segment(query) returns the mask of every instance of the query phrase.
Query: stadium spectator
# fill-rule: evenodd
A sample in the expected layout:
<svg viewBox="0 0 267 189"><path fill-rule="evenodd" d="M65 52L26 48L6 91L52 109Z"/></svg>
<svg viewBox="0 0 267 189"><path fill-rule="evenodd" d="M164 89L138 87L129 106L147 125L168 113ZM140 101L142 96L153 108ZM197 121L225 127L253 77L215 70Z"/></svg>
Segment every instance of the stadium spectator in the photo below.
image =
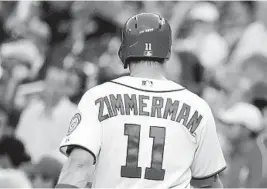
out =
<svg viewBox="0 0 267 189"><path fill-rule="evenodd" d="M213 3L207 2L200 2L195 4L189 12L187 17L188 21L191 26L190 31L189 29L188 36L184 40L180 40L175 47L180 50L182 49L190 51L194 53L199 59L201 64L207 69L214 71L224 63L228 55L228 48L227 44L223 38L219 34L217 30L217 24L219 17L219 12L217 8Z"/></svg>
<svg viewBox="0 0 267 189"><path fill-rule="evenodd" d="M179 52L178 55L181 61L181 69L183 70L180 76L180 83L185 86L187 86L189 90L201 96L202 94L203 89L204 73L205 69L204 68L201 64L199 60L196 55L191 52L187 52L186 51L182 52Z"/></svg>
<svg viewBox="0 0 267 189"><path fill-rule="evenodd" d="M3 136L0 141L0 167L3 168L7 169L8 168L14 168L14 169L18 168L24 163L26 163L30 162L31 158L30 157L26 152L24 146L21 141L11 136Z"/></svg>
<svg viewBox="0 0 267 189"><path fill-rule="evenodd" d="M262 115L259 109L252 105L247 103L237 103L231 108L219 114L219 120L223 122L226 127L225 131L227 135L231 141L233 146L232 153L228 168L227 177L225 184L226 187L236 188L239 187L244 187L248 188L252 187L257 188L259 185L263 177L262 173L265 162L265 158L262 153L263 142L259 140L259 137L264 128L262 123L263 119Z"/></svg>
<svg viewBox="0 0 267 189"><path fill-rule="evenodd" d="M226 40L230 49L227 63L228 63L231 68L228 69L238 69L244 61L246 59L254 54L259 54L267 56L267 49L263 47L267 45L267 39L266 26L260 21L256 19L256 3L252 1L247 1L245 2L236 2L230 3L228 2L224 4L224 8L221 10L224 10L221 15L221 32L223 36Z"/></svg>
<svg viewBox="0 0 267 189"><path fill-rule="evenodd" d="M40 97L35 98L26 108L22 113L16 133L16 136L22 140L25 144L26 148L29 152L34 162L38 161L45 153L54 153L57 149L60 142L60 136L64 136L67 132L68 129L69 121L74 114L76 110L76 105L71 102L66 95L67 91L66 84L66 73L64 70L54 67L50 67L47 73L47 76L45 80L45 88Z"/></svg>
<svg viewBox="0 0 267 189"><path fill-rule="evenodd" d="M27 173L31 179L32 185L35 188L54 188L58 179L62 166L61 162L60 162L56 159L52 157L46 156L42 157L39 162L36 163L38 164L33 165L32 168L27 171Z"/></svg>

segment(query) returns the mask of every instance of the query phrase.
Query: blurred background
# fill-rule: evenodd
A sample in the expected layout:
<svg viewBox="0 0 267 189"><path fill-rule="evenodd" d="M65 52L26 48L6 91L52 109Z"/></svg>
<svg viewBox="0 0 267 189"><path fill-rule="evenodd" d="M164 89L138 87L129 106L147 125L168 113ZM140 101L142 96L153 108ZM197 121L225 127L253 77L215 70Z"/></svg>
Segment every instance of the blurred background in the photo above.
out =
<svg viewBox="0 0 267 189"><path fill-rule="evenodd" d="M128 74L128 70L124 70L117 55L121 38L121 29L128 18L135 14L143 12L152 12L160 14L170 22L173 34L172 57L166 65L166 74L168 78L183 85L206 100L212 108L216 120L218 133L228 166L222 175L222 179L225 187L267 187L267 131L267 60L267 3L252 1L207 2L149 1L115 1L103 2L89 1L85 2L61 1L14 1L0 3L0 188L16 187L53 188L56 182L62 165L66 160L58 151L59 144L67 132L70 120L74 113L78 102L84 92L94 86L118 77Z"/></svg>

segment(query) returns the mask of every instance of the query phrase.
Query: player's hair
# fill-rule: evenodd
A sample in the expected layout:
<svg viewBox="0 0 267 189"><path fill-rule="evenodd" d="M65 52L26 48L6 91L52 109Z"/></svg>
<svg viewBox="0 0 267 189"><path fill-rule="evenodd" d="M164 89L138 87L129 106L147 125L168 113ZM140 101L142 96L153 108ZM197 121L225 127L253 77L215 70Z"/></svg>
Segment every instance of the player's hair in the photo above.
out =
<svg viewBox="0 0 267 189"><path fill-rule="evenodd" d="M131 65L136 64L145 64L150 65L161 64L161 65L165 63L165 59L161 58L149 58L144 57L140 58L129 58L127 59L127 63L128 65L133 64Z"/></svg>

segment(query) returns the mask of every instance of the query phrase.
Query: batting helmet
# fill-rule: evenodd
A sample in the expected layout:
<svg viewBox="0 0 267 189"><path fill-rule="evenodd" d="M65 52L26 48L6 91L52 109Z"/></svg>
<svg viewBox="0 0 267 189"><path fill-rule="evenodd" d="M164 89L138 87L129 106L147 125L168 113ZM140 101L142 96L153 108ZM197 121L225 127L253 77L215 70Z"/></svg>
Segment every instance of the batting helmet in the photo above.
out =
<svg viewBox="0 0 267 189"><path fill-rule="evenodd" d="M130 58L150 58L169 59L171 52L172 39L171 38L171 29L169 23L163 18L156 14L150 13L141 13L129 18L124 27L122 33L122 42L118 53L121 60L124 65L124 68L127 68L127 60Z"/></svg>

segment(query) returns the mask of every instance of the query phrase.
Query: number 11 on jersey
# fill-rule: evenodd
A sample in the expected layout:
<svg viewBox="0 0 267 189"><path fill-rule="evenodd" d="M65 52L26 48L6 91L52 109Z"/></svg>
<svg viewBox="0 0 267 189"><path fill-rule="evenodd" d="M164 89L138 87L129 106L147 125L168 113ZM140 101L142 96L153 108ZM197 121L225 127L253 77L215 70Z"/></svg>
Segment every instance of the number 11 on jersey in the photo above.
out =
<svg viewBox="0 0 267 189"><path fill-rule="evenodd" d="M124 135L128 136L127 154L126 159L126 164L123 166L121 166L121 177L134 178L141 178L142 172L142 168L138 166L139 147L140 143L140 137L141 125L133 124L125 124L124 127ZM165 139L166 131L164 127L151 126L150 129L150 133L148 137L153 138L153 142L151 158L151 166L145 168L145 179L152 180L164 180L165 172L164 168L163 170L162 168L164 151Z"/></svg>

